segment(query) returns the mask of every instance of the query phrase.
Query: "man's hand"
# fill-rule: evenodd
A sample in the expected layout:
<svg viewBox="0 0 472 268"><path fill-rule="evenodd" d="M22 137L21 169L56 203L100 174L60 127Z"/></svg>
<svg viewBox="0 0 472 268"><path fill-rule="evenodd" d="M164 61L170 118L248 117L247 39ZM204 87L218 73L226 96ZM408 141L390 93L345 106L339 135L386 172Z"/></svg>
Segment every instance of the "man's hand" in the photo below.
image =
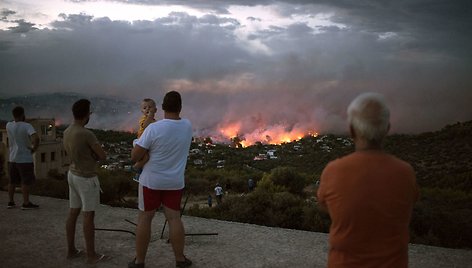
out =
<svg viewBox="0 0 472 268"><path fill-rule="evenodd" d="M154 118L154 116L157 112L157 108L155 107L153 107L149 109L147 115L148 118Z"/></svg>

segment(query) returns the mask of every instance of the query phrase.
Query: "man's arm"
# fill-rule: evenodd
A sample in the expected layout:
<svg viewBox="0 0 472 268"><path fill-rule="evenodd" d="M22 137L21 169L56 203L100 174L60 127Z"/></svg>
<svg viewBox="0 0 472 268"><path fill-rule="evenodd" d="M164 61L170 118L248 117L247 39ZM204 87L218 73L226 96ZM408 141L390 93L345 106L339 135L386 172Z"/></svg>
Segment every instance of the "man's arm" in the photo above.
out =
<svg viewBox="0 0 472 268"><path fill-rule="evenodd" d="M31 153L34 153L37 149L39 145L39 137L37 133L33 133L30 137L31 143Z"/></svg>
<svg viewBox="0 0 472 268"><path fill-rule="evenodd" d="M106 160L106 154L102 147L99 143L95 143L95 144L91 146L92 151L94 152L98 159L97 160L101 161Z"/></svg>
<svg viewBox="0 0 472 268"><path fill-rule="evenodd" d="M131 161L133 162L137 162L141 160L143 158L147 151L146 149L138 145L135 145L132 150L131 153Z"/></svg>

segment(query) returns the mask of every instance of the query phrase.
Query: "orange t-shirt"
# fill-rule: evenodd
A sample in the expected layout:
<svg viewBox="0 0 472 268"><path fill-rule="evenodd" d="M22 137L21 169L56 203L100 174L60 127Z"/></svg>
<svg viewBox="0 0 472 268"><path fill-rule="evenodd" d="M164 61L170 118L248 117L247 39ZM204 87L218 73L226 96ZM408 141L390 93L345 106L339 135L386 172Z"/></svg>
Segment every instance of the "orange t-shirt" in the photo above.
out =
<svg viewBox="0 0 472 268"><path fill-rule="evenodd" d="M359 151L331 162L323 170L317 195L319 203L326 206L332 221L329 234L330 248L328 259L328 267L408 267L409 224L414 203L418 197L418 190L414 170L409 164L391 155L378 151Z"/></svg>

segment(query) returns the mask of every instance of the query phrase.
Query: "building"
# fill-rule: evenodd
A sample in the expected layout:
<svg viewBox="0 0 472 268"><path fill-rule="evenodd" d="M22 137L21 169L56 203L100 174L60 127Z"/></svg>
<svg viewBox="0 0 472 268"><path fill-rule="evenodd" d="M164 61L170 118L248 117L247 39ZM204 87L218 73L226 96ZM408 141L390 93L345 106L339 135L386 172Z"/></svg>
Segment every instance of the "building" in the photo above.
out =
<svg viewBox="0 0 472 268"><path fill-rule="evenodd" d="M36 131L40 140L40 142L37 151L33 154L36 179L42 179L50 177L50 174L66 174L69 166L69 159L64 149L62 142L62 138L57 137L56 131L55 120L53 119L45 119L38 118L26 120L32 125ZM8 148L8 138L5 125L2 125L0 130L1 140L4 145ZM5 151L5 159L8 160L8 149Z"/></svg>

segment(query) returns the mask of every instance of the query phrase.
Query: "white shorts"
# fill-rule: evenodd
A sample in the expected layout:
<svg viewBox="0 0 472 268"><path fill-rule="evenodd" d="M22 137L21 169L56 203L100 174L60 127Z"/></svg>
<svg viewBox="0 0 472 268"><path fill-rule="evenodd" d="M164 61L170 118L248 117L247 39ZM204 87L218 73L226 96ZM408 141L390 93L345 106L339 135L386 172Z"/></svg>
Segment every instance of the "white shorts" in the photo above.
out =
<svg viewBox="0 0 472 268"><path fill-rule="evenodd" d="M95 211L97 207L100 203L100 186L99 181L97 176L88 178L84 177L78 176L69 171L68 173L69 193L69 198L70 208L82 208L82 211Z"/></svg>

